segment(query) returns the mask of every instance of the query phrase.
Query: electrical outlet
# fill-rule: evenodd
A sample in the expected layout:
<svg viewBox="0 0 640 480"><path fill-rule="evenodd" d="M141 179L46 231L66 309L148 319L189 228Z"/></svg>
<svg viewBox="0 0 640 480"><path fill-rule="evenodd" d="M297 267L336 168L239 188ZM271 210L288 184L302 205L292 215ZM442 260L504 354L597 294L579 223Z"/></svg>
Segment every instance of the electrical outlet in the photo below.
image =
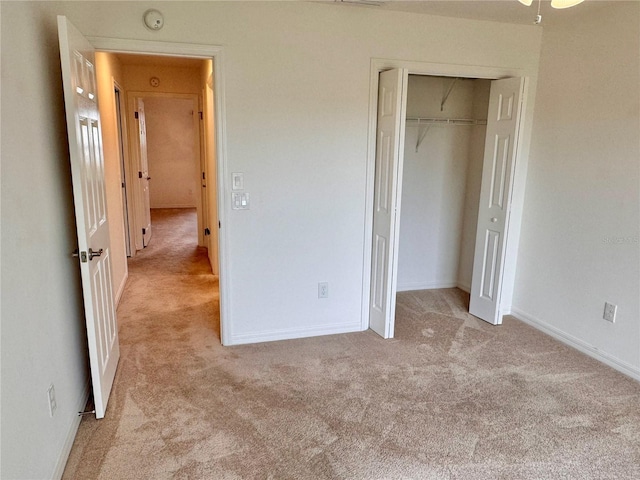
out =
<svg viewBox="0 0 640 480"><path fill-rule="evenodd" d="M328 298L328 282L320 282L322 283L318 283L318 298Z"/></svg>
<svg viewBox="0 0 640 480"><path fill-rule="evenodd" d="M603 319L612 323L614 323L617 310L617 305L606 302L605 301L605 306L603 315Z"/></svg>
<svg viewBox="0 0 640 480"><path fill-rule="evenodd" d="M48 389L47 391L50 417L53 417L54 413L57 408L57 404L55 396L55 389L53 384L51 384Z"/></svg>

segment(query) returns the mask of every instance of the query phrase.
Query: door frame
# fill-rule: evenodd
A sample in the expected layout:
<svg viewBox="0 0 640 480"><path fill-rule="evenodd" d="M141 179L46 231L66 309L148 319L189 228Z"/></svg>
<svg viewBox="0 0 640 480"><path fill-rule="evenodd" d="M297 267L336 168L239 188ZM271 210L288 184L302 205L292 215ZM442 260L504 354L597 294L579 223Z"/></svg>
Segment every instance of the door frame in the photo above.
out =
<svg viewBox="0 0 640 480"><path fill-rule="evenodd" d="M228 168L227 163L226 128L225 87L225 73L224 48L220 46L199 44L164 42L88 36L89 42L100 52L187 57L199 59L209 59L213 61L214 90L214 119L216 159L216 188L218 219L220 224L218 240L220 314L220 321L221 343L225 345L229 344L232 337L232 320L229 308L229 290L230 280L228 272L230 261L228 251L228 228L221 228L226 225L230 206L227 199L231 195L226 181Z"/></svg>
<svg viewBox="0 0 640 480"><path fill-rule="evenodd" d="M409 75L421 75L485 79L493 80L510 77L525 77L525 86L530 83L529 77L521 68L495 67L476 65L462 65L372 58L370 66L370 78L369 113L365 195L364 248L363 264L362 310L361 325L363 331L369 328L370 308L370 295L372 268L371 262L373 234L374 184L375 180L376 130L377 122L379 73L386 70L397 68L407 69ZM511 219L508 230L505 234L506 241L501 301L499 307L500 315L510 314L512 301L520 229L527 167L528 142L518 141L512 192ZM531 134L531 120L527 107L531 94L526 86L522 103L522 120L519 134L520 140ZM397 198L401 198L402 185L398 185ZM403 163L404 158L398 160Z"/></svg>

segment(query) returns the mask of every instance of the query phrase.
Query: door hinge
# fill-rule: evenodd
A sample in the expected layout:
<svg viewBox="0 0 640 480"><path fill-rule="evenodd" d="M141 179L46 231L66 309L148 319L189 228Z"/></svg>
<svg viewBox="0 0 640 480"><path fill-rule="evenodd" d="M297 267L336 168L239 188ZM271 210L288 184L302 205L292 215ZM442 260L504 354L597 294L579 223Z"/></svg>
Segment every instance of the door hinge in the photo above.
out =
<svg viewBox="0 0 640 480"><path fill-rule="evenodd" d="M220 230L221 228L221 222L219 220L218 224Z"/></svg>
<svg viewBox="0 0 640 480"><path fill-rule="evenodd" d="M205 172L202 172L202 179L205 180L206 179L205 176Z"/></svg>
<svg viewBox="0 0 640 480"><path fill-rule="evenodd" d="M145 235L146 233L146 228L142 228L142 234Z"/></svg>
<svg viewBox="0 0 640 480"><path fill-rule="evenodd" d="M204 231L204 235L207 236L211 234L211 232L209 228L205 228Z"/></svg>
<svg viewBox="0 0 640 480"><path fill-rule="evenodd" d="M125 188L125 184L123 181L121 184L122 189L123 188Z"/></svg>
<svg viewBox="0 0 640 480"><path fill-rule="evenodd" d="M139 177L141 180L142 176L142 173L143 172L139 171L138 179Z"/></svg>
<svg viewBox="0 0 640 480"><path fill-rule="evenodd" d="M139 112L134 112L134 115L135 119L139 119Z"/></svg>
<svg viewBox="0 0 640 480"><path fill-rule="evenodd" d="M203 112L201 111L198 112L200 120L203 120Z"/></svg>

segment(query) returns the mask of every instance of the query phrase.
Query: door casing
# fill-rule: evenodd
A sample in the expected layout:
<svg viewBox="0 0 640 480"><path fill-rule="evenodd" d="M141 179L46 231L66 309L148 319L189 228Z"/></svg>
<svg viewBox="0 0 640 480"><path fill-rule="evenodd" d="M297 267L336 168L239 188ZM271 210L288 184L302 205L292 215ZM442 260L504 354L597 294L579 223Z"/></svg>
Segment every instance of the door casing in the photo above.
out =
<svg viewBox="0 0 640 480"><path fill-rule="evenodd" d="M149 55L179 56L203 59L209 59L213 61L214 90L214 117L216 160L216 189L218 216L220 224L218 239L220 318L221 344L226 345L231 343L233 322L229 299L229 287L230 281L228 273L229 260L228 249L229 244L227 222L230 210L229 198L231 193L226 181L228 169L227 164L225 90L225 72L224 49L220 46L199 44L177 43L88 36L87 38L96 50L112 53L125 53Z"/></svg>
<svg viewBox="0 0 640 480"><path fill-rule="evenodd" d="M519 68L456 65L373 58L370 67L370 89L366 181L364 244L363 261L362 311L361 324L362 331L369 328L370 310L370 295L372 268L371 262L372 254L376 142L376 128L378 109L378 88L380 72L391 69L406 68L409 74L437 76L444 76L493 80L511 77L525 77L525 82L529 82L528 76ZM512 194L511 219L509 230L505 232L506 240L502 294L500 305L500 315L510 314L513 291L513 284L522 211L522 204L527 165L525 143L521 141L518 145ZM522 106L523 125L520 131L520 138L532 127L527 121L527 90L525 90Z"/></svg>

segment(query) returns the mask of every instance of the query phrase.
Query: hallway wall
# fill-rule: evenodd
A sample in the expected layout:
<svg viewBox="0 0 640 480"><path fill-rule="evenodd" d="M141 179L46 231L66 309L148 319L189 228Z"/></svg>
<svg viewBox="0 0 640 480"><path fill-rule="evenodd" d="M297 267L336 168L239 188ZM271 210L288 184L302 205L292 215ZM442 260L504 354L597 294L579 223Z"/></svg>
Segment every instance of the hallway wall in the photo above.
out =
<svg viewBox="0 0 640 480"><path fill-rule="evenodd" d="M115 55L107 53L97 52L96 57L96 64L97 82L103 143L107 210L108 214L112 265L112 287L117 302L122 294L128 274L125 240L123 202L124 191L121 186L122 173L121 156L118 140L118 120L115 105L114 81L121 85L122 104L126 106L126 91L123 86L122 66ZM127 132L125 123L123 133L125 137Z"/></svg>
<svg viewBox="0 0 640 480"><path fill-rule="evenodd" d="M196 208L199 202L200 186L198 175L200 165L197 141L197 110L197 102L191 99L164 97L144 97L147 132L147 153L150 179L150 208Z"/></svg>

